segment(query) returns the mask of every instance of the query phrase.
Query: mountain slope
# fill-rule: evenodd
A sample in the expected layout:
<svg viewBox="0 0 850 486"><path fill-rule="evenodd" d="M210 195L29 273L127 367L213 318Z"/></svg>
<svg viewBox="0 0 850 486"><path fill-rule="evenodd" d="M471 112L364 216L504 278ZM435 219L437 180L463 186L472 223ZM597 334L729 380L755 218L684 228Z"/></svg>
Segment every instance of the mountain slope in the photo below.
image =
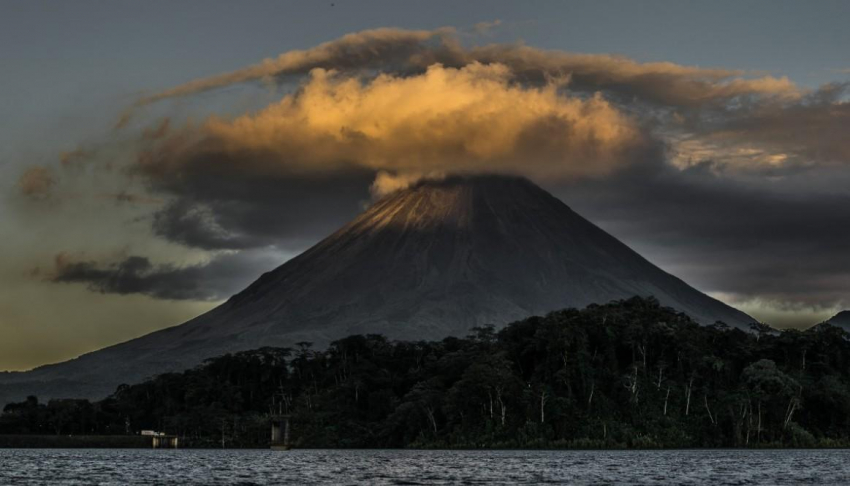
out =
<svg viewBox="0 0 850 486"><path fill-rule="evenodd" d="M839 313L827 321L830 324L844 328L846 330L850 331L850 310L846 310Z"/></svg>
<svg viewBox="0 0 850 486"><path fill-rule="evenodd" d="M450 335L466 335L472 327L484 324L500 325L534 314L635 296L655 296L661 303L682 311L705 325L719 320L744 328L754 319L698 291L654 265L526 179L498 176L477 176L425 182L383 198L349 224L305 252L267 274L217 308L186 323L68 361L0 379L19 398L23 391L54 395L100 396L111 392L119 383L134 382L156 373L187 368L210 356L263 346L291 346L302 340L322 346L333 340L353 333L380 333L396 339L438 339ZM54 389L37 382L54 382ZM0 389L0 399L9 394Z"/></svg>

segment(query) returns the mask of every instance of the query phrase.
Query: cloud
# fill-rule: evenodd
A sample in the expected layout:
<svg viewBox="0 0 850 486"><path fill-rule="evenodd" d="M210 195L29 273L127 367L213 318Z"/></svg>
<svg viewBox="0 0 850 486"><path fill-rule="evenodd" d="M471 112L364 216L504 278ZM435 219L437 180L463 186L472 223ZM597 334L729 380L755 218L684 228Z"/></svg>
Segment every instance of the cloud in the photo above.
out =
<svg viewBox="0 0 850 486"><path fill-rule="evenodd" d="M171 122L170 118L166 117L161 120L158 125L145 129L142 134L143 139L150 140L156 140L162 138L168 134L170 129Z"/></svg>
<svg viewBox="0 0 850 486"><path fill-rule="evenodd" d="M793 308L826 309L850 306L850 298L846 291L850 284L850 224L850 194L844 189L850 182L850 174L838 168L824 168L784 178L734 178L697 167L685 171L660 163L637 167L608 178L553 187L556 193L581 214L612 232L652 261L704 291L724 296L732 304L758 301L765 306Z"/></svg>
<svg viewBox="0 0 850 486"><path fill-rule="evenodd" d="M215 152L236 161L246 171L273 173L285 170L314 172L356 167L371 170L420 171L437 170L470 171L513 171L522 158L523 171L565 177L603 175L630 162L633 154L644 150L648 143L638 123L598 94L587 98L563 95L555 83L535 88L513 84L505 66L474 64L457 69L434 65L421 75L405 77L382 75L367 82L316 69L298 91L257 113L226 120L212 118L196 133L184 132L165 141L140 159L139 172L155 176L181 170L181 166L196 159L196 154ZM250 160L244 155L257 154Z"/></svg>
<svg viewBox="0 0 850 486"><path fill-rule="evenodd" d="M378 172L370 188L373 199L378 199L391 193L405 189L423 180L440 180L446 177L446 173L434 172L426 174L411 173L405 174L393 174L383 170Z"/></svg>
<svg viewBox="0 0 850 486"><path fill-rule="evenodd" d="M477 35L485 35L491 33L495 29L502 25L502 21L497 19L493 21L487 21L476 23L473 27L473 32Z"/></svg>
<svg viewBox="0 0 850 486"><path fill-rule="evenodd" d="M83 162L86 158L91 156L93 154L89 151L81 148L77 148L70 151L60 153L60 162L63 167L69 167L73 166L78 165Z"/></svg>
<svg viewBox="0 0 850 486"><path fill-rule="evenodd" d="M284 249L299 249L329 234L354 217L370 197L368 189L374 177L374 173L357 170L342 170L338 172L301 174L282 171L271 173L246 171L226 157L222 159L216 154L202 154L183 168L183 176L161 175L152 181L158 192L170 198L170 202L153 214L152 227L155 234L168 240L192 247L206 250L259 248L272 246Z"/></svg>
<svg viewBox="0 0 850 486"><path fill-rule="evenodd" d="M659 151L659 147L635 119L619 110L600 95L581 98L565 94L555 82L541 86L525 86L512 82L505 66L474 64L458 69L435 65L419 75L403 77L384 75L366 79L315 69L299 89L261 111L231 119L212 118L199 125L170 128L167 135L146 138L145 147L130 170L134 177L144 179L151 191L171 201L153 216L153 231L169 240L204 249L234 249L302 243L325 235L356 214L368 197L389 189L386 174L373 183L377 172L393 173L397 189L400 181L449 172L517 172L542 178L600 177Z"/></svg>
<svg viewBox="0 0 850 486"><path fill-rule="evenodd" d="M26 169L19 179L18 184L19 189L24 196L34 199L45 199L51 195L51 191L55 184L56 180L51 170L42 166L34 166Z"/></svg>
<svg viewBox="0 0 850 486"><path fill-rule="evenodd" d="M787 161L808 165L850 165L850 138L846 127L850 127L850 103L844 99L850 83L825 86L797 102L788 104L768 104L746 110L741 113L734 113L706 125L703 129L704 138L718 144L751 145L786 155Z"/></svg>
<svg viewBox="0 0 850 486"><path fill-rule="evenodd" d="M84 283L93 291L101 293L128 294L141 294L160 299L211 301L223 299L237 292L260 274L281 263L266 255L249 255L238 253L226 253L215 255L207 262L193 265L179 266L168 264L155 265L148 258L140 256L129 256L119 261L108 263L100 263L90 260L76 260L64 253L56 256L54 268L49 280L59 283Z"/></svg>
<svg viewBox="0 0 850 486"><path fill-rule="evenodd" d="M474 63L504 65L517 81L542 83L552 78L571 79L573 88L590 92L607 90L627 98L635 96L647 101L677 107L693 107L749 95L760 95L794 98L800 96L800 89L785 77L743 77L748 73L738 70L685 66L668 62L640 63L622 56L603 54L584 54L553 50L543 50L519 44L494 44L464 47L451 27L433 30L376 29L353 33L309 49L290 51L246 68L207 78L198 79L141 99L138 106L169 98L189 95L239 83L304 75L317 68L347 72L379 71L384 74L397 75L418 74L437 63L452 68L462 68ZM486 29L488 24L479 24Z"/></svg>
<svg viewBox="0 0 850 486"><path fill-rule="evenodd" d="M518 80L540 82L553 77L569 77L571 89L590 91L604 90L620 96L626 100L636 97L641 101L679 108L695 108L714 103L722 103L734 98L750 95L796 99L800 93L800 89L786 77L763 76L756 78L745 78L743 71L718 68L702 68L666 62L640 63L625 57L605 54L583 54L552 50L544 50L522 45L493 44L469 49L456 49L454 63L467 64L471 62L500 63L507 66Z"/></svg>
<svg viewBox="0 0 850 486"><path fill-rule="evenodd" d="M134 194L123 191L116 193L108 193L99 195L101 198L113 200L119 203L137 204L156 205L162 205L164 201L162 199L140 194Z"/></svg>
<svg viewBox="0 0 850 486"><path fill-rule="evenodd" d="M242 249L254 246L249 238L225 229L217 221L218 216L207 206L191 203L186 196L173 202L153 215L153 228L155 233L169 239L192 247L210 250L217 249Z"/></svg>
<svg viewBox="0 0 850 486"><path fill-rule="evenodd" d="M403 64L422 51L428 49L427 45L431 42L441 43L453 29L448 28L433 30L408 30L389 28L381 28L348 34L336 40L324 43L307 50L293 50L282 54L274 59L269 59L243 69L207 78L199 79L152 95L139 100L138 104L143 105L167 98L184 96L243 82L293 75L303 75L316 68L331 69L356 69L383 68L394 63ZM122 125L126 124L126 120L122 117Z"/></svg>

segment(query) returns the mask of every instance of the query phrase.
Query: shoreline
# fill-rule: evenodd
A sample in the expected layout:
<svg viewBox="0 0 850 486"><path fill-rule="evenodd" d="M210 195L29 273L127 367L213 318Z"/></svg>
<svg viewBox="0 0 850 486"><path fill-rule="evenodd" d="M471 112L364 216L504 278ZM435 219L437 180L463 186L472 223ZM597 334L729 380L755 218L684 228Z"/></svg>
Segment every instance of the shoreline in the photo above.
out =
<svg viewBox="0 0 850 486"><path fill-rule="evenodd" d="M279 452L302 451L385 451L389 450L402 451L507 451L541 451L550 452L563 451L586 452L607 452L620 451L625 452L648 451L735 451L760 451L850 450L850 446L785 447L767 445L759 447L668 447L648 448L626 447L591 448L538 447L478 448L435 448L421 447L399 448L350 448L294 447L288 450L279 450ZM137 435L83 435L67 436L45 435L0 435L0 449L153 449L150 437ZM201 450L256 450L261 451L276 450L268 446L240 447L194 447L190 445L178 449ZM160 449L173 450L168 448Z"/></svg>
<svg viewBox="0 0 850 486"><path fill-rule="evenodd" d="M151 436L133 435L41 435L11 434L9 435L0 435L0 449L153 449Z"/></svg>

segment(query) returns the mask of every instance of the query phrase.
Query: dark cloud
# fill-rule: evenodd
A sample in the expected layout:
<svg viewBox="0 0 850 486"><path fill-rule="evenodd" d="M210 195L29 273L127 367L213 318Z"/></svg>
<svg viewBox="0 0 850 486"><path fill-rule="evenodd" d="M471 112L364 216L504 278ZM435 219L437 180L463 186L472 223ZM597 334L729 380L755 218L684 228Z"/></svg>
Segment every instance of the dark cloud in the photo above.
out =
<svg viewBox="0 0 850 486"><path fill-rule="evenodd" d="M599 223L658 263L705 291L724 293L740 300L759 299L780 305L825 308L850 305L850 224L850 193L829 188L850 183L850 174L835 170L780 180L737 180L702 170L680 170L660 164L647 164L603 181L588 181L555 191L567 202L585 216Z"/></svg>
<svg viewBox="0 0 850 486"><path fill-rule="evenodd" d="M217 155L207 154L203 163L194 164L177 179L168 177L152 179L157 191L172 196L172 201L153 215L153 231L159 236L184 245L207 250L260 248L272 246L283 249L301 248L329 234L359 213L363 206L369 199L369 185L374 179L374 173L369 171L343 171L338 173L318 174L257 173L241 170L239 165L219 164L214 161Z"/></svg>
<svg viewBox="0 0 850 486"><path fill-rule="evenodd" d="M282 262L268 255L228 253L215 256L206 263L184 266L167 264L155 265L147 257L129 256L120 261L111 263L100 263L93 261L74 261L64 254L57 256L54 271L50 278L52 282L67 283L84 283L93 291L103 293L128 294L141 294L160 299L177 300L219 300L234 294L260 275Z"/></svg>
<svg viewBox="0 0 850 486"><path fill-rule="evenodd" d="M705 124L701 129L705 131L705 136L716 142L757 145L794 158L803 165L824 164L850 165L850 102L843 99L850 88L850 83L823 86L798 102L790 103L772 103L753 106L746 110L730 112Z"/></svg>

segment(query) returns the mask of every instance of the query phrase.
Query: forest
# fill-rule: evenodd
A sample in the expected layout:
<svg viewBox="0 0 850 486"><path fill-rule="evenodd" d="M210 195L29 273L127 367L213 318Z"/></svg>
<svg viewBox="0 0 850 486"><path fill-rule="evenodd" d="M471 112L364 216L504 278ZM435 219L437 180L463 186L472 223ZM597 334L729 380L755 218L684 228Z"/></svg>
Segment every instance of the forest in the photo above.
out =
<svg viewBox="0 0 850 486"><path fill-rule="evenodd" d="M580 309L568 309L515 322L498 331L491 327L475 328L469 336L433 342L395 342L378 335L355 335L335 342L327 349L317 350L309 343L299 343L294 349L264 348L216 357L189 371L164 374L139 384L120 386L111 396L96 402L72 399L40 401L35 397L6 405L0 418L0 434L134 434L147 428L181 436L181 444L196 447L268 447L270 414L283 413L291 415L293 447L311 448L653 448L712 447L850 447L850 344L844 330L824 323L806 330L779 331L756 323L747 332L721 324L701 326L652 299L634 298Z"/></svg>

